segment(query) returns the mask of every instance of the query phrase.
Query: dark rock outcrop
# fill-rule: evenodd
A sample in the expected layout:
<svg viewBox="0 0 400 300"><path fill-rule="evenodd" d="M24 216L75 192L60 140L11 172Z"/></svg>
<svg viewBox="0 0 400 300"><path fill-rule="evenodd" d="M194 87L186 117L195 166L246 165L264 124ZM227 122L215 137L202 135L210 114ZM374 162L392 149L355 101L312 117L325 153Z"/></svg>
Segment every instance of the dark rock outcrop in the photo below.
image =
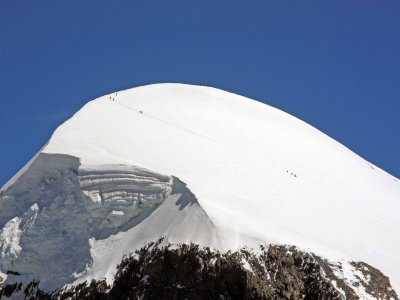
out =
<svg viewBox="0 0 400 300"><path fill-rule="evenodd" d="M197 245L185 245L160 247L160 241L148 245L132 255L125 257L118 267L112 287L102 280L83 283L68 289L59 290L52 293L46 293L40 289L39 282L35 281L23 288L24 299L163 299L190 299L194 300L207 299L316 299L360 299L355 289L344 280L335 275L335 268L339 267L315 255L300 251L294 247L272 245L256 253L246 248L236 252L221 253L207 248L201 248ZM367 293L377 299L399 299L390 285L389 279L378 270L362 262L350 264L370 279L365 287ZM21 289L21 286L5 286L1 293L6 296Z"/></svg>

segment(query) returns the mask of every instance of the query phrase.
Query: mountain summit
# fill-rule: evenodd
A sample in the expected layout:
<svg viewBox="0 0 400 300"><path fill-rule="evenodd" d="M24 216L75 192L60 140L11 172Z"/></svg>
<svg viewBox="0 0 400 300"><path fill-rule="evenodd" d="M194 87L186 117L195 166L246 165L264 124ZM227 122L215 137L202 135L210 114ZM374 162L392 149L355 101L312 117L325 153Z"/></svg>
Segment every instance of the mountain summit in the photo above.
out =
<svg viewBox="0 0 400 300"><path fill-rule="evenodd" d="M394 287L400 290L400 181L375 166L308 124L284 112L259 102L215 88L180 84L155 84L112 93L91 101L57 129L42 150L2 188L0 198L0 268L4 282L26 282L38 279L45 290L53 290L67 284L75 284L88 280L105 278L111 284L119 264L124 256L162 238L162 245L195 244L226 253L244 248L267 249L271 245L293 245L303 253L313 253L323 261L331 263L333 274L352 288L359 297L378 297L365 288L351 287L351 278L362 277L364 266L359 270L355 262L365 262L387 275ZM348 296L343 287L341 293Z"/></svg>

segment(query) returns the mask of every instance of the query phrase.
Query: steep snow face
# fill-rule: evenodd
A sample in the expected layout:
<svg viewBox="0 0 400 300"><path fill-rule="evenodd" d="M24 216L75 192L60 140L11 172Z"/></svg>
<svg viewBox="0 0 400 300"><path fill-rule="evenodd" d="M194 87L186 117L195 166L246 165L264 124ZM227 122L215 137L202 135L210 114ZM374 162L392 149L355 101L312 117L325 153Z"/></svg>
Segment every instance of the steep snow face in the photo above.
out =
<svg viewBox="0 0 400 300"><path fill-rule="evenodd" d="M101 97L87 104L69 120L57 129L43 152L48 153L63 153L79 157L83 166L111 163L120 163L139 166L165 174L175 175L188 185L212 220L217 226L272 242L294 244L329 257L346 257L367 262L381 269L400 288L400 217L400 184L398 180L368 162L311 126L281 111L261 103L233 94L212 88L175 84L157 84L126 90Z"/></svg>
<svg viewBox="0 0 400 300"><path fill-rule="evenodd" d="M22 217L17 216L8 221L0 232L0 257L1 261L0 265L2 270L12 268L13 264L17 260L21 253L22 249L20 241L21 239L21 235L30 229L35 223L37 216L39 208L37 204L35 203L24 213Z"/></svg>
<svg viewBox="0 0 400 300"><path fill-rule="evenodd" d="M400 184L398 180L363 159L311 126L281 111L253 100L213 88L174 84L156 84L132 89L104 96L90 102L56 130L43 153L59 153L78 157L83 168L107 164L122 164L142 167L163 174L178 176L196 196L199 204L219 230L239 233L256 239L278 243L293 244L329 258L343 258L364 261L376 267L389 276L396 287L400 290L400 255ZM85 191L92 201L102 201L95 189L89 188ZM123 209L112 209L111 214L119 217ZM188 232L194 228L182 226L181 233ZM93 242L92 249L97 249L101 244ZM195 243L197 236L189 234Z"/></svg>
<svg viewBox="0 0 400 300"><path fill-rule="evenodd" d="M165 238L162 244L167 243L171 243L175 244L184 243L188 244L194 241L202 245L227 251L233 249L237 249L239 245L248 245L257 249L262 242L246 236L221 229L215 226L199 204L196 198L179 179L174 178L174 183L168 197L148 216L127 231L122 231L101 240L94 238L90 239L90 249L92 260L91 264L86 271L78 275L75 284L85 281L89 282L93 279L105 278L111 284L117 267L124 255L131 253L149 243Z"/></svg>
<svg viewBox="0 0 400 300"><path fill-rule="evenodd" d="M18 179L4 191L0 197L0 276L7 277L7 283L40 280L41 287L47 290L54 290L66 284L105 277L111 283L117 266L125 255L150 243L165 237L165 242L180 243L189 243L195 240L202 245L225 250L236 249L238 245L258 246L259 242L253 238L227 232L216 227L198 203L194 194L178 178L149 171L139 167L116 164L85 168L79 165L78 158L63 154L49 154L41 153Z"/></svg>
<svg viewBox="0 0 400 300"><path fill-rule="evenodd" d="M20 239L21 231L19 227L21 222L21 218L16 217L8 221L0 232L0 245L1 257L5 260L11 260L16 257L17 257L21 250L19 243Z"/></svg>

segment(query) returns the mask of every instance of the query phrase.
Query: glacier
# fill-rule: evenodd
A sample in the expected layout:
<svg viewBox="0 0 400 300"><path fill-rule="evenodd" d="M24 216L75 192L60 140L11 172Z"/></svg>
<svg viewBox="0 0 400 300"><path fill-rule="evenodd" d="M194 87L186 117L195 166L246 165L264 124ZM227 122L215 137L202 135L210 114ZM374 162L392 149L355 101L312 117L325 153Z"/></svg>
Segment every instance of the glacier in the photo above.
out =
<svg viewBox="0 0 400 300"><path fill-rule="evenodd" d="M6 255L13 255L13 271L20 273L40 274L49 287L94 278L111 277L122 256L161 236L174 243L196 243L225 251L248 245L267 243L295 245L303 249L334 260L364 261L378 268L389 277L394 287L400 290L400 186L399 180L365 160L344 146L308 124L286 113L260 102L215 88L171 83L143 86L106 95L91 101L57 129L38 155L2 188L0 202L0 236L10 236L10 225L28 216L34 204L38 211L34 226L23 228L22 223L12 232L19 240ZM0 270L4 272L11 264L8 258L0 262ZM53 262L53 267L45 271L43 266ZM5 242L1 241L0 249L5 249ZM60 226L61 219L66 225Z"/></svg>

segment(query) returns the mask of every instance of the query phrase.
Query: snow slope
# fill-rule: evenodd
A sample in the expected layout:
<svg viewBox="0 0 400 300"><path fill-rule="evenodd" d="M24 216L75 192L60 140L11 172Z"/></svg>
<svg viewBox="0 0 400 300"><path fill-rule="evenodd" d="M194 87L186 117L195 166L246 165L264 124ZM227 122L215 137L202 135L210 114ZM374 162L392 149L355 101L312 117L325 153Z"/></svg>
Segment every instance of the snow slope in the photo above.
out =
<svg viewBox="0 0 400 300"><path fill-rule="evenodd" d="M213 88L178 84L155 84L123 91L104 96L90 102L55 131L42 153L65 154L78 157L83 168L93 168L106 164L121 164L140 167L162 174L179 177L196 197L198 204L218 231L233 233L222 235L230 244L239 246L249 240L237 238L243 236L268 242L292 244L332 259L348 259L364 261L378 268L390 278L395 288L400 291L400 181L369 163L348 149L311 126L292 116L269 106L247 98ZM169 235L186 236L194 242L204 243L203 234L196 239L193 227L175 223ZM92 256L102 252L104 242L92 240ZM163 225L147 220L146 232L159 229ZM108 238L121 240L133 230L139 234L136 227ZM95 266L102 259L94 258L94 268L103 273L107 266ZM167 202L158 207L169 211ZM126 243L120 249L130 244Z"/></svg>

